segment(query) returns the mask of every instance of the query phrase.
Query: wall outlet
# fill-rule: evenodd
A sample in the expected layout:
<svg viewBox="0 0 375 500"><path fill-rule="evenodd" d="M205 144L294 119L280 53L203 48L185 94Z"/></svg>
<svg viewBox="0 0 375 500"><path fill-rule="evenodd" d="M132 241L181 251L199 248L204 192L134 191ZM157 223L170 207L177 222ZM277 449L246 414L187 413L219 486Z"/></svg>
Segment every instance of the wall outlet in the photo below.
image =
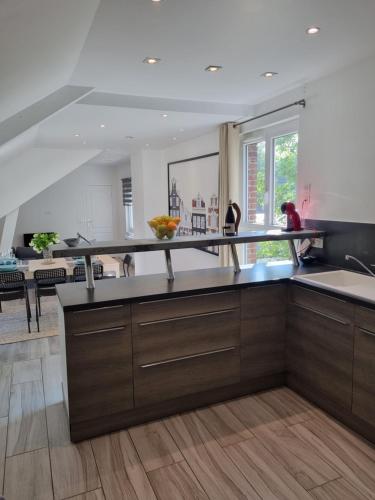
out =
<svg viewBox="0 0 375 500"><path fill-rule="evenodd" d="M314 248L323 249L324 245L324 239L322 238L313 238L312 241L312 247Z"/></svg>

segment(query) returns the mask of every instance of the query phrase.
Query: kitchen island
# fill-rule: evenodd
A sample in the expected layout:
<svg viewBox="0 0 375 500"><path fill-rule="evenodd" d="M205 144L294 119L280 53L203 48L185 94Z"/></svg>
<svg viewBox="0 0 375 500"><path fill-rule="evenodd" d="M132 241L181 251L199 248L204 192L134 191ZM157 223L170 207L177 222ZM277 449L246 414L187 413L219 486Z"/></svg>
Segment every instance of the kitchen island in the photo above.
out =
<svg viewBox="0 0 375 500"><path fill-rule="evenodd" d="M356 356L354 340L356 329L363 328L363 314L367 319L366 327L371 331L372 311L356 303L289 282L295 274L328 270L319 266L304 269L291 265L264 265L260 264L235 275L229 267L176 273L174 281L167 281L163 274L97 282L96 289L87 289L83 283L59 285L57 289L60 305L60 327L63 358L63 382L65 403L69 416L71 439L77 441L151 420L228 399L288 384L370 439L375 440L373 417L373 390L366 382L369 363L360 350ZM367 353L371 348L365 338Z"/></svg>

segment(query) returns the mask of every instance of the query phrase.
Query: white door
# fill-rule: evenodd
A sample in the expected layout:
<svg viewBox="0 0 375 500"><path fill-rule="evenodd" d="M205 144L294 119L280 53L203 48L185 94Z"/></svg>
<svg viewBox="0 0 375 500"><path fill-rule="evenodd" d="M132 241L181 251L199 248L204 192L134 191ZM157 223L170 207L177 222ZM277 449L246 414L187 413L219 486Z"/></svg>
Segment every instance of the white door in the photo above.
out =
<svg viewBox="0 0 375 500"><path fill-rule="evenodd" d="M84 198L85 212L85 222L86 222L88 238L97 240L98 241L108 241L113 240L113 213L112 190L112 185L94 185L87 187Z"/></svg>

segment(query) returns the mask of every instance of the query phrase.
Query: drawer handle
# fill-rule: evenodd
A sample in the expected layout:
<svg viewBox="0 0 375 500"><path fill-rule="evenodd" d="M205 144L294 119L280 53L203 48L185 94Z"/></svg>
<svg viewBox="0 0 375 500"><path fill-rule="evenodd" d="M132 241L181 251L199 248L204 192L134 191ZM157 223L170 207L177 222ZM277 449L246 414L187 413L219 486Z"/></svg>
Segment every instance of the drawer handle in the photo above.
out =
<svg viewBox="0 0 375 500"><path fill-rule="evenodd" d="M195 354L172 359L143 365L140 366L140 368L144 369L174 363L181 361L198 358L200 357L204 357L216 354L232 351L238 349L235 347L228 347L230 348L225 348L207 352L203 353Z"/></svg>
<svg viewBox="0 0 375 500"><path fill-rule="evenodd" d="M77 337L93 335L98 334L113 332L114 332L126 329L125 328L125 324L124 326L112 328L103 329L92 331L73 334L73 336Z"/></svg>
<svg viewBox="0 0 375 500"><path fill-rule="evenodd" d="M188 295L180 297L176 297L167 299L163 299L148 301L139 302L137 305L141 305L159 303L167 302L172 301L176 301L180 300L193 298L198 297L215 296L225 294L234 294L237 292L233 291L223 291L221 292L208 293L202 294L192 295Z"/></svg>
<svg viewBox="0 0 375 500"><path fill-rule="evenodd" d="M293 304L298 307L307 311L312 312L319 316L333 321L338 323L342 325L348 326L351 324L350 323L333 316L316 310L307 306L302 305L294 302Z"/></svg>
<svg viewBox="0 0 375 500"><path fill-rule="evenodd" d="M82 310L77 311L73 311L73 314L79 314L92 312L97 311L101 311L111 309L115 309L124 308L124 305L118 305L116 306L107 306L98 308Z"/></svg>
<svg viewBox="0 0 375 500"><path fill-rule="evenodd" d="M362 328L359 328L360 332L367 335L375 337L375 333Z"/></svg>
<svg viewBox="0 0 375 500"><path fill-rule="evenodd" d="M146 326L154 324L166 323L171 322L184 320L192 318L206 317L211 316L223 314L227 314L233 312L237 310L236 308L231 308L233 309L229 309L221 311L217 311L206 313L197 314L188 316L182 316L174 318L170 318L162 320L158 320L147 322L139 323L139 326Z"/></svg>

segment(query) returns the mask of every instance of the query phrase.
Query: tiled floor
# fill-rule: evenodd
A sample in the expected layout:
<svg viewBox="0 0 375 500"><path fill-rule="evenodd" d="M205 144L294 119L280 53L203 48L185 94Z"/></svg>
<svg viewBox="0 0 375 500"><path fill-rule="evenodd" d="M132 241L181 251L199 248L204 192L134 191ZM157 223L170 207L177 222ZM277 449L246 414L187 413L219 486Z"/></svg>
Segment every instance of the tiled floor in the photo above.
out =
<svg viewBox="0 0 375 500"><path fill-rule="evenodd" d="M319 500L336 499L342 500L375 499L375 448L346 429L286 388L276 390L228 402L73 445L69 440L66 416L63 409L57 337L0 346L0 489L8 500L55 499L96 500L152 499L169 500L207 499L216 500L247 499Z"/></svg>

